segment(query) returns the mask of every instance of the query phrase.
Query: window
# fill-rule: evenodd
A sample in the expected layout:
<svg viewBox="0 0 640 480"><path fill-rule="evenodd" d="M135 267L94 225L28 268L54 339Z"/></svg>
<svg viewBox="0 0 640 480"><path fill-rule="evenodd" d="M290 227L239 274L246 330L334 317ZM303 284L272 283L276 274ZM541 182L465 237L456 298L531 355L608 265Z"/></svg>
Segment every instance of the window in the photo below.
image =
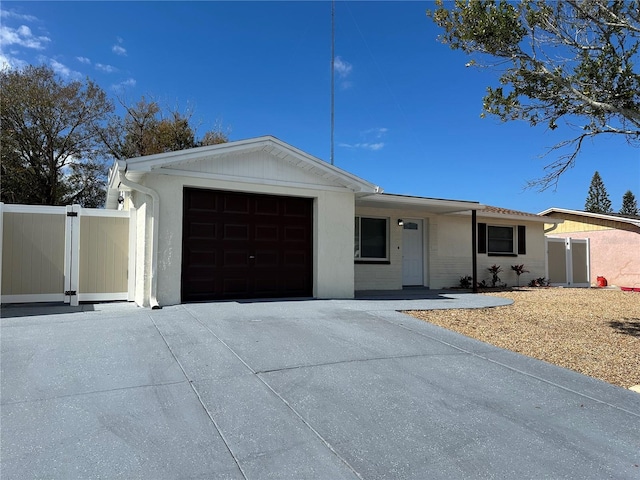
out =
<svg viewBox="0 0 640 480"><path fill-rule="evenodd" d="M521 225L516 227L512 226L494 225L488 225L484 223L478 223L478 253L485 253L489 255L500 256L514 256L526 254L526 227Z"/></svg>
<svg viewBox="0 0 640 480"><path fill-rule="evenodd" d="M507 226L493 226L489 225L487 228L488 246L488 253L509 254L514 254L514 231L513 227Z"/></svg>
<svg viewBox="0 0 640 480"><path fill-rule="evenodd" d="M382 261L388 261L388 218L378 218L356 217L355 222L354 257L356 260L377 262Z"/></svg>

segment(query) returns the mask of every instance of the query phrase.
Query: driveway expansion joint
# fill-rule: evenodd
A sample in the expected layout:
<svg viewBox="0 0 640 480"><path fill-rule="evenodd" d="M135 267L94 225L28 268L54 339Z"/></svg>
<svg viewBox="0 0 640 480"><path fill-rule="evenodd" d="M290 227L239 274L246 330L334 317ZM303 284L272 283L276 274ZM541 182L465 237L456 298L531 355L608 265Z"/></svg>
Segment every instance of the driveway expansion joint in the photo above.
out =
<svg viewBox="0 0 640 480"><path fill-rule="evenodd" d="M170 353L181 370L193 392L194 392L200 404L213 425L229 453L233 459L240 473L245 480L249 480L241 466L239 460L231 448L228 441L214 417L206 405L192 380L187 373L184 367L177 357L174 351L173 351L166 338L159 328L151 315L148 315L155 328L165 344Z"/></svg>
<svg viewBox="0 0 640 480"><path fill-rule="evenodd" d="M69 398L86 396L106 393L139 389L144 388L150 388L175 385L185 383L185 381L181 380L180 381L164 382L149 384L120 387L110 389L96 390L71 394L57 395L48 397L4 402L0 402L0 405L4 406L48 401Z"/></svg>
<svg viewBox="0 0 640 480"><path fill-rule="evenodd" d="M312 364L303 364L285 367L270 369L255 371L254 373L258 375L290 370L310 368L353 363L387 360L416 358L435 357L459 356L470 354L467 352L463 352L459 353L418 354L402 355L397 355L351 359L337 361Z"/></svg>
<svg viewBox="0 0 640 480"><path fill-rule="evenodd" d="M314 428L294 407L268 384L240 355L223 340L208 326L189 310L184 308L192 318L206 329L232 353L241 362L254 374L256 378L292 412L321 442L332 454L336 457L358 478L363 480L363 478L357 470L348 462L346 458L339 454L334 448L329 441L322 436L319 431ZM239 460L234 455L234 459L240 468ZM225 443L231 453L231 450L227 442L223 437ZM211 414L207 411L212 421L215 422ZM192 383L192 388L197 392ZM203 403L203 406L206 410L206 406ZM221 435L220 429L216 426ZM246 477L244 472L241 473ZM201 402L200 396L198 396Z"/></svg>

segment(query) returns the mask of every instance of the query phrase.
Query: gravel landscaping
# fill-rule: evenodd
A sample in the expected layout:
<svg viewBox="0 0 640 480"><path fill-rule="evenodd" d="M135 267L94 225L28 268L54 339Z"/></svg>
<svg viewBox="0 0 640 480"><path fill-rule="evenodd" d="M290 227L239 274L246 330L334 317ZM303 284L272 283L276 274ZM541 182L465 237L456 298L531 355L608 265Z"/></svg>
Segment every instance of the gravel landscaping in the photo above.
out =
<svg viewBox="0 0 640 480"><path fill-rule="evenodd" d="M603 289L537 288L522 289L506 292L484 293L488 295L513 299L513 305L488 309L462 310L408 311L412 316L497 346L573 370L625 388L640 384L640 293Z"/></svg>

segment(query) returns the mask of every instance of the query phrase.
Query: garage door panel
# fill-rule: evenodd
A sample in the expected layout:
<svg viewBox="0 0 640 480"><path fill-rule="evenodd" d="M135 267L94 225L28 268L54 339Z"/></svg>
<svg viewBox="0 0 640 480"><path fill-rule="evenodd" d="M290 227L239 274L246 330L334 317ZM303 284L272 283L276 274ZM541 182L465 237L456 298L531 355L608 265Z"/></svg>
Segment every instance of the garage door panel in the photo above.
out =
<svg viewBox="0 0 640 480"><path fill-rule="evenodd" d="M246 269L249 265L249 257L248 253L244 250L227 250L223 252L223 256L224 260L220 266L230 268L236 268L240 267Z"/></svg>
<svg viewBox="0 0 640 480"><path fill-rule="evenodd" d="M312 291L312 199L193 189L186 188L184 192L182 289L182 301L191 301L243 298L310 296Z"/></svg>
<svg viewBox="0 0 640 480"><path fill-rule="evenodd" d="M276 225L268 225L262 224L255 226L254 234L254 238L256 242L279 242L279 227Z"/></svg>
<svg viewBox="0 0 640 480"><path fill-rule="evenodd" d="M208 195L206 191L200 191L198 192L194 191L192 195L187 199L188 203L188 207L192 210L197 211L215 211L217 207L216 202L217 199L212 197Z"/></svg>
<svg viewBox="0 0 640 480"><path fill-rule="evenodd" d="M207 250L189 250L186 255L188 263L192 265L207 266L215 266L216 262L216 252L211 251Z"/></svg>
<svg viewBox="0 0 640 480"><path fill-rule="evenodd" d="M255 269L262 269L267 268L275 270L279 267L280 263L280 259L281 255L279 251L275 250L256 250L253 261Z"/></svg>
<svg viewBox="0 0 640 480"><path fill-rule="evenodd" d="M243 276L239 277L230 277L224 278L222 282L223 288L221 294L222 298L231 298L235 297L239 298L246 297L250 292L248 279Z"/></svg>
<svg viewBox="0 0 640 480"><path fill-rule="evenodd" d="M307 252L301 251L296 252L294 251L289 251L284 254L284 265L288 267L293 267L302 266L308 263L309 259Z"/></svg>
<svg viewBox="0 0 640 480"><path fill-rule="evenodd" d="M224 224L224 233L223 240L249 241L249 226L245 224Z"/></svg>
<svg viewBox="0 0 640 480"><path fill-rule="evenodd" d="M194 222L190 224L188 234L190 238L205 238L212 239L216 237L216 225L212 223Z"/></svg>
<svg viewBox="0 0 640 480"><path fill-rule="evenodd" d="M307 242L307 238L308 232L306 228L301 226L299 227L284 227L284 241L289 242Z"/></svg>
<svg viewBox="0 0 640 480"><path fill-rule="evenodd" d="M240 194L228 193L223 193L223 208L222 213L233 213L237 214L240 213L249 214L249 199L244 195Z"/></svg>
<svg viewBox="0 0 640 480"><path fill-rule="evenodd" d="M308 215L308 208L309 206L308 199L300 198L292 198L291 201L286 203L284 207L284 217L299 217L306 218Z"/></svg>
<svg viewBox="0 0 640 480"><path fill-rule="evenodd" d="M264 197L256 201L255 207L255 211L256 215L279 215L280 211L280 205L281 203L278 198L272 197Z"/></svg>

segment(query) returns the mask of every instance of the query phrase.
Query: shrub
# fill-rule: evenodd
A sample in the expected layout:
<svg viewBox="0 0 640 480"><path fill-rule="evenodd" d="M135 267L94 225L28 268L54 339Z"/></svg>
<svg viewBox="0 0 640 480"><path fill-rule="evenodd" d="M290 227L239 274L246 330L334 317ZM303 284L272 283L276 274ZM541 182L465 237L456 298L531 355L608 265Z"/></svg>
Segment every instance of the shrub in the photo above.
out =
<svg viewBox="0 0 640 480"><path fill-rule="evenodd" d="M528 285L530 287L545 287L549 285L549 281L544 277L539 277L539 278L531 280Z"/></svg>
<svg viewBox="0 0 640 480"><path fill-rule="evenodd" d="M491 282L491 287L495 288L501 281L501 280L497 274L502 272L501 266L495 264L488 268L487 269L491 274L492 275Z"/></svg>
<svg viewBox="0 0 640 480"><path fill-rule="evenodd" d="M460 288L467 289L471 288L473 280L472 276L466 275L468 276L464 276L460 277L459 284Z"/></svg>
<svg viewBox="0 0 640 480"><path fill-rule="evenodd" d="M516 274L517 276L517 285L519 288L519 277L524 273L529 273L529 271L525 269L524 264L520 264L522 265L512 265L511 268Z"/></svg>

